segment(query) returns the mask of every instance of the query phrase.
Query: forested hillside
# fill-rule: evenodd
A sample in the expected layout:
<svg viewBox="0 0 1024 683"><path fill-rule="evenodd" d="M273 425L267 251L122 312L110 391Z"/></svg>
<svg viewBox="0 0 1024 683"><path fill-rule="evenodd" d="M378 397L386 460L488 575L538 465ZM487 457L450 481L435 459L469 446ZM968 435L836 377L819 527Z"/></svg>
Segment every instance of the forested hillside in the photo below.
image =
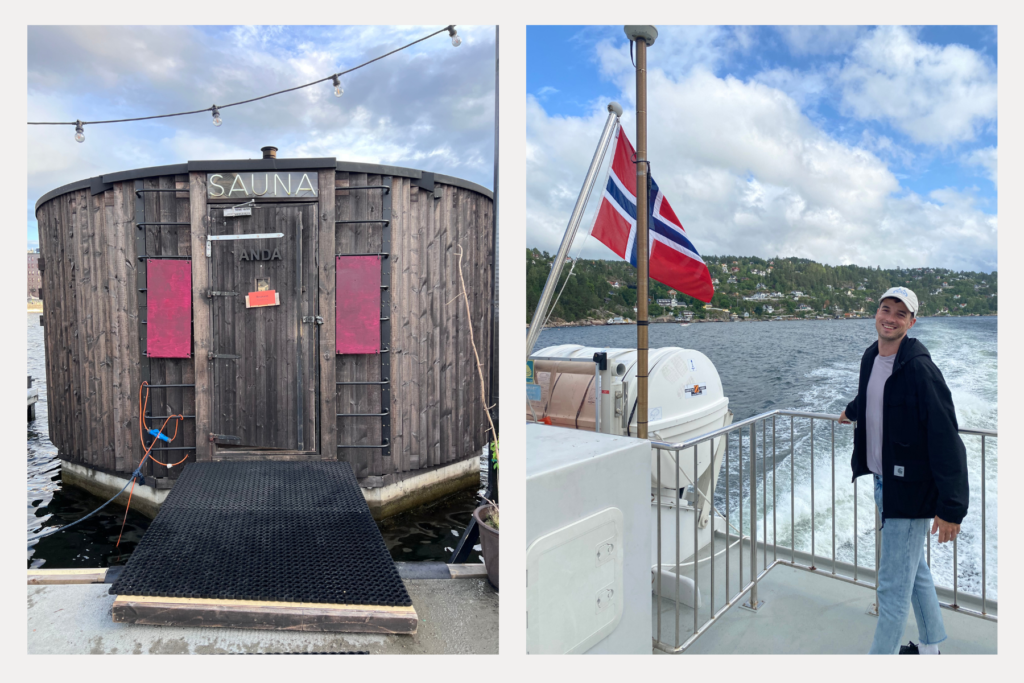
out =
<svg viewBox="0 0 1024 683"><path fill-rule="evenodd" d="M752 318L873 315L880 295L891 286L904 285L918 294L921 307L919 315L981 315L997 313L997 273L980 273L934 268L884 269L867 266L830 266L799 258L766 259L737 256L703 256L715 281L715 296L709 306ZM613 316L635 319L636 293L636 270L625 261L591 260L579 259L569 276L571 264L565 263L558 287L569 280L551 317L570 322L588 318L602 319ZM705 304L651 280L650 285L650 317L681 315L688 311L699 319L715 313L705 311ZM535 249L527 249L527 323L531 319L552 264L553 256ZM677 305L674 309L669 303L674 297Z"/></svg>

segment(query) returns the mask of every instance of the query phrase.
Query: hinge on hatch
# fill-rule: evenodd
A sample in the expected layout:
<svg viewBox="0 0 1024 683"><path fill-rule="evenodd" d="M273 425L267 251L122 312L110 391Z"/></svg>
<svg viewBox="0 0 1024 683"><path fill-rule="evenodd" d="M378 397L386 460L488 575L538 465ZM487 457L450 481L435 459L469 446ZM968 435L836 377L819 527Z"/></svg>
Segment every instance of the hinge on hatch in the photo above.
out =
<svg viewBox="0 0 1024 683"><path fill-rule="evenodd" d="M320 316L303 316L302 321L304 323L314 323L314 322L318 325L324 324L324 319Z"/></svg>

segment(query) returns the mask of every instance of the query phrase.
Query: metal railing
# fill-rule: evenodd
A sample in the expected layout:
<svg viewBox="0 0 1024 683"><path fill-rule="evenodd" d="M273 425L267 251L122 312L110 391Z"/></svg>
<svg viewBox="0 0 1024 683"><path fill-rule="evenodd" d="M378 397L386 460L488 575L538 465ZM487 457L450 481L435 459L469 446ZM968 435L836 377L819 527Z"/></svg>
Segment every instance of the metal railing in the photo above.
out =
<svg viewBox="0 0 1024 683"><path fill-rule="evenodd" d="M657 492L652 498L657 507L657 573L653 581L656 617L653 647L668 652L683 652L747 594L742 607L756 612L764 603L758 601L758 584L772 568L780 564L830 577L876 591L873 615L877 615L877 570L881 545L879 515L875 508L874 543L874 567L861 566L858 560L857 481L853 481L853 563L837 561L836 547L835 428L839 415L775 409L679 443L650 442L658 452L656 472ZM981 438L981 595L960 589L957 559L957 536L952 543L953 587L936 585L937 592L953 597L951 602L939 601L940 607L987 620L998 621L988 608L997 606L987 597L986 529L986 439L997 438L997 430L960 428L959 434ZM819 556L816 549L815 488L814 465L815 425L818 421L829 422L831 454L831 556ZM796 459L802 452L796 450L795 419L810 420L810 554L796 548ZM698 446L711 441L711 467L715 464L715 439L724 440L725 525L725 550L716 550L715 522L724 520L714 505L715 492L705 493L696 484L698 469ZM789 418L790 501L790 548L778 547L778 530L776 486L777 430L781 418ZM662 568L674 566L662 563L662 507L675 509L675 595L663 595ZM693 631L680 643L680 586L683 566L692 566ZM731 524L730 437L735 435L738 446L739 496L739 528ZM680 565L680 510L693 511L693 561ZM707 557L700 557L698 518L702 498L710 498L711 510L710 550ZM702 621L698 603L702 562L710 565L710 611ZM663 642L662 599L675 600L675 626L673 643ZM725 554L725 602L715 611L716 555ZM739 544L739 585L735 594L730 593L730 550ZM661 451L670 452L675 466L674 481L662 482ZM680 463L692 452L694 481L680 481ZM748 497L744 502L743 479L745 435L749 454ZM692 508L685 505L680 492L692 484ZM744 503L749 507L749 534L743 535ZM760 507L757 488L757 459L759 449L761 461ZM743 583L743 553L748 553L749 580ZM665 490L671 492L672 482L678 499L666 503ZM767 464L769 423L771 427L771 462ZM927 542L927 562L931 567L931 533ZM768 544L768 518L771 514L772 542ZM961 598L967 598L978 610L960 604ZM818 565L822 561L831 563L830 570ZM771 479L770 511L767 480ZM758 520L762 528L762 539L758 540ZM758 424L762 443L758 450ZM762 569L757 569L759 550ZM790 558L779 557L780 550Z"/></svg>

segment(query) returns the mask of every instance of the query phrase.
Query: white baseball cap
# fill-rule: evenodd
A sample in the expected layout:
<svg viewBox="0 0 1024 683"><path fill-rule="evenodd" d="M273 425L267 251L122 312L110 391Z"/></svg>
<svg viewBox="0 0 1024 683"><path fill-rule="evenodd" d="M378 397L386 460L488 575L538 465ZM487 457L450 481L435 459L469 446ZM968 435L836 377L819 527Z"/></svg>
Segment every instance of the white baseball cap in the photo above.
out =
<svg viewBox="0 0 1024 683"><path fill-rule="evenodd" d="M905 287L898 286L888 289L879 300L880 302L887 298L895 298L903 302L915 317L919 307L918 302L918 298L914 292Z"/></svg>

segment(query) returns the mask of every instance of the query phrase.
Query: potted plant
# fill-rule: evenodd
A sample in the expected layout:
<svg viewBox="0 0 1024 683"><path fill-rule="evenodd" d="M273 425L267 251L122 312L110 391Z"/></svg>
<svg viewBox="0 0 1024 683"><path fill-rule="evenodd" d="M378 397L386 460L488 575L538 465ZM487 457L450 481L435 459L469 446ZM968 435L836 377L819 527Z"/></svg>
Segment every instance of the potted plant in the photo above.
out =
<svg viewBox="0 0 1024 683"><path fill-rule="evenodd" d="M481 550L489 581L495 589L499 589L499 506L486 498L485 503L477 508L473 513L478 526L481 546Z"/></svg>

